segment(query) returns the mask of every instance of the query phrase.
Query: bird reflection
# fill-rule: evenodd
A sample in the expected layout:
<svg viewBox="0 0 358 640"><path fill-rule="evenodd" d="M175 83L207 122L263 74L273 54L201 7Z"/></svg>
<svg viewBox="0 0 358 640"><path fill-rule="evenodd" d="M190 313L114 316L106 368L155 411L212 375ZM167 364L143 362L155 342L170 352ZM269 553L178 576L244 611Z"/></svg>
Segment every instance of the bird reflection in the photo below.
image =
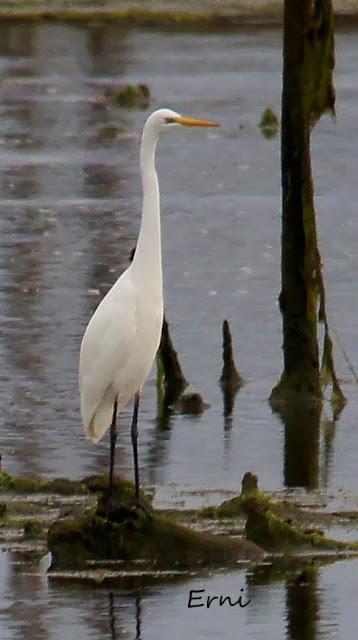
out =
<svg viewBox="0 0 358 640"><path fill-rule="evenodd" d="M117 622L115 612L115 600L113 591L108 593L109 607L109 622L111 637L110 635L111 640L118 640L123 634L123 629L120 629L117 635ZM142 618L141 599L139 594L136 594L134 601L135 609L135 640L142 640Z"/></svg>

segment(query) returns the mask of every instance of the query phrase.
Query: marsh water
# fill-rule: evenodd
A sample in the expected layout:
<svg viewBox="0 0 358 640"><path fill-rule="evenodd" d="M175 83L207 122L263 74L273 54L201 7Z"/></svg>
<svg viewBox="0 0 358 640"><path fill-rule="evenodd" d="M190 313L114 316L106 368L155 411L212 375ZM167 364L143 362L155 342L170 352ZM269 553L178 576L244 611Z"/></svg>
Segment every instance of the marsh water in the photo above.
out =
<svg viewBox="0 0 358 640"><path fill-rule="evenodd" d="M192 391L199 391L210 406L200 417L174 415L164 424L157 419L155 369L145 387L141 406L139 455L143 481L158 488L158 501L166 504L201 491L239 491L241 478L249 470L258 474L261 486L269 490L294 487L349 495L357 486L358 440L358 390L338 340L354 368L358 368L357 270L358 266L357 183L358 48L356 32L340 32L337 36L337 119L323 118L312 135L318 222L331 325L336 342L337 370L349 403L334 421L328 403L321 416L294 415L283 421L271 411L267 398L281 371L281 323L277 301L280 285L280 200L279 139L264 139L257 125L267 105L279 113L281 80L281 32L259 28L231 34L193 34L132 30L106 25L21 24L0 26L0 354L0 404L2 465L11 473L77 477L105 470L108 460L108 437L95 447L84 440L78 408L77 369L80 340L92 311L128 262L139 229L141 202L138 156L141 128L150 110L166 105L182 113L218 119L221 129L176 132L160 141L157 163L160 177L165 283L165 306L173 340ZM5 551L0 556L0 639L123 638L248 638L354 638L356 561L341 561L302 573L275 573L264 567L154 587L144 592L113 591L52 580ZM225 417L219 381L221 370L221 322L230 319L238 368L246 383L237 396L232 417ZM105 90L128 82L149 84L152 98L149 111L127 111L111 103ZM252 603L245 609L187 608L189 590L204 588L211 594L249 594ZM132 473L128 409L121 413L117 471L129 477Z"/></svg>

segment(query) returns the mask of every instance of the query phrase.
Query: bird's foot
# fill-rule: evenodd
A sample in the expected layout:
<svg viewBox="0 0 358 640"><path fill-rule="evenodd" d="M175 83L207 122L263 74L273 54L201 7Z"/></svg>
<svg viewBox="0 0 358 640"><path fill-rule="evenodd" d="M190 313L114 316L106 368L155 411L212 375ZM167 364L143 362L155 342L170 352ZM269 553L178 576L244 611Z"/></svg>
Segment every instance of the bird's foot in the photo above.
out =
<svg viewBox="0 0 358 640"><path fill-rule="evenodd" d="M108 499L101 514L101 511L100 514L104 516L108 522L117 523L122 523L129 520L133 520L138 519L139 516L135 507L130 506L126 505L122 505L117 502Z"/></svg>
<svg viewBox="0 0 358 640"><path fill-rule="evenodd" d="M134 520L140 518L140 512L144 513L148 518L152 518L152 508L140 498L135 498L132 504L121 504L112 496L108 496L106 500L102 504L98 512L110 522L122 522L126 520Z"/></svg>

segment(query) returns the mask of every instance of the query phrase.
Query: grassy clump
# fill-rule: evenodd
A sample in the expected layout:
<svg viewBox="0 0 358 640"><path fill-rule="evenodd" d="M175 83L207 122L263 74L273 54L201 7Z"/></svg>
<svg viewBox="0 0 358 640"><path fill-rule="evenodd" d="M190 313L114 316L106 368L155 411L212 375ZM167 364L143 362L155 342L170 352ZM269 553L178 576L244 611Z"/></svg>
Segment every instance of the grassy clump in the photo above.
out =
<svg viewBox="0 0 358 640"><path fill-rule="evenodd" d="M41 525L38 521L34 520L26 520L23 525L24 538L25 537L29 539L37 539L42 536L43 533L43 529Z"/></svg>
<svg viewBox="0 0 358 640"><path fill-rule="evenodd" d="M64 567L81 567L90 559L105 559L110 558L130 563L142 558L145 565L160 569L177 568L192 568L196 566L219 566L236 563L241 560L260 560L263 555L262 551L255 545L245 541L236 541L193 531L186 527L178 525L168 518L154 513L150 516L139 509L132 513L123 514L122 522L112 522L96 513L77 519L68 519L58 520L50 527L48 535L48 546L53 558L53 568Z"/></svg>
<svg viewBox="0 0 358 640"><path fill-rule="evenodd" d="M254 488L230 500L225 501L217 507L210 507L201 511L201 516L215 519L238 518L245 518L245 537L267 551L291 552L295 549L304 547L309 548L313 546L318 548L336 550L341 549L356 548L353 543L348 544L326 538L323 531L303 528L299 524L304 524L307 516L298 508L286 501L276 502L257 489Z"/></svg>
<svg viewBox="0 0 358 640"><path fill-rule="evenodd" d="M279 120L277 116L273 110L268 106L264 111L262 115L259 123L259 127L262 133L266 139L270 139L276 136L279 130Z"/></svg>
<svg viewBox="0 0 358 640"><path fill-rule="evenodd" d="M53 568L84 567L87 560L117 559L129 563L143 560L143 565L160 569L179 568L192 568L196 566L220 566L235 563L242 560L260 560L264 554L256 545L244 540L239 541L194 531L185 526L177 524L167 516L163 516L151 509L149 501L142 496L141 501L144 508L136 507L133 502L133 484L125 481L116 481L110 506L107 501L107 485L100 482L98 478L93 480L92 490L99 491L98 508L78 518L69 518L59 519L53 523L48 532L48 546L53 558Z"/></svg>
<svg viewBox="0 0 358 640"><path fill-rule="evenodd" d="M10 492L19 494L34 493L48 493L64 495L71 495L77 493L83 494L89 491L88 490L85 481L75 481L64 478L56 478L52 480L46 480L40 477L26 477L11 475L5 472L0 472L0 493Z"/></svg>

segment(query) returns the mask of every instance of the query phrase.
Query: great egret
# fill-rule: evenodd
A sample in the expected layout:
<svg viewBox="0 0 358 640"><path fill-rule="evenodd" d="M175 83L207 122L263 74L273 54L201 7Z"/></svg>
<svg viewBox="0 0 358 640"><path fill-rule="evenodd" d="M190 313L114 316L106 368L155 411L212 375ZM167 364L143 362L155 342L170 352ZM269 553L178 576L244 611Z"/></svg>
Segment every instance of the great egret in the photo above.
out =
<svg viewBox="0 0 358 640"><path fill-rule="evenodd" d="M215 122L184 117L170 109L160 109L150 115L144 126L140 151L140 159L143 199L141 225L134 258L128 269L122 274L98 306L87 327L82 340L80 355L79 376L81 415L87 438L96 443L101 439L107 430L111 429L110 440L109 500L112 492L116 436L116 421L118 412L134 397L134 406L131 431L134 465L136 503L139 503L139 479L137 445L138 432L137 427L139 403L141 389L149 373L160 341L163 317L162 268L160 213L160 197L155 164L155 150L160 134L179 126L218 126Z"/></svg>

